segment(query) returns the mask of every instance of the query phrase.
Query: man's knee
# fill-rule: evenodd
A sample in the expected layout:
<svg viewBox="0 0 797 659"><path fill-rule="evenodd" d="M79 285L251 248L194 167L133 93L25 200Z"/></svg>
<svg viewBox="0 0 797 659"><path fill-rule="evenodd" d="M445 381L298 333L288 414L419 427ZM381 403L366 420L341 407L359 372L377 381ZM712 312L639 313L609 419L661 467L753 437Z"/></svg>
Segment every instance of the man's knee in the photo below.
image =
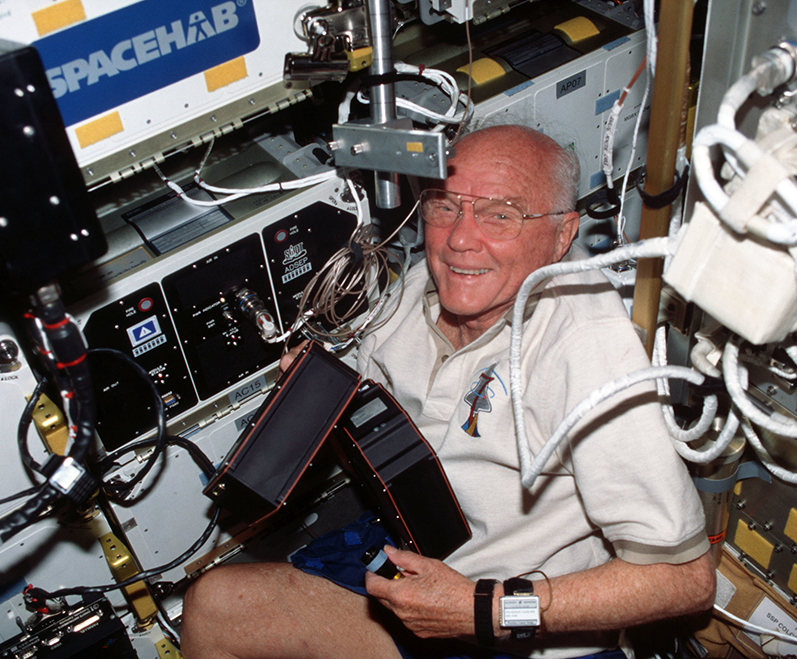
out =
<svg viewBox="0 0 797 659"><path fill-rule="evenodd" d="M241 610L246 607L247 593L256 581L262 595L268 588L268 580L269 566L262 564L239 564L235 565L217 567L204 574L189 587L184 599L183 618L197 618L207 621L214 619L221 621L229 615L239 615Z"/></svg>

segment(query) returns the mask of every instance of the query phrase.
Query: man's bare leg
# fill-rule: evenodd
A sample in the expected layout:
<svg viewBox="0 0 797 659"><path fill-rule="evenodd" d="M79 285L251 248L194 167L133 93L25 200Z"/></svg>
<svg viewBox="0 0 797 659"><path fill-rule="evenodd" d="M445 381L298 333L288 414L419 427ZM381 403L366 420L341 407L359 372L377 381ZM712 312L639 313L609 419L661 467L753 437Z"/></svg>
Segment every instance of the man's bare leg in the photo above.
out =
<svg viewBox="0 0 797 659"><path fill-rule="evenodd" d="M400 659L400 655L390 635L372 615L372 608L380 606L372 600L342 588L325 579L307 574L287 564L247 563L214 568L193 584L186 595L181 626L181 650L186 659L326 658L357 659Z"/></svg>

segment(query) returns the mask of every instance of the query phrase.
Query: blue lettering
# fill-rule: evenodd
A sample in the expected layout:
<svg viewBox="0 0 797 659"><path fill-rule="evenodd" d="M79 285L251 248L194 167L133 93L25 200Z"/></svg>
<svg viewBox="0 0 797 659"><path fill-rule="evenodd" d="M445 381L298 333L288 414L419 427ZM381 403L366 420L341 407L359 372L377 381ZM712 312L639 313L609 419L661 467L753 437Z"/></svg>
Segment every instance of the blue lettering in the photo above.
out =
<svg viewBox="0 0 797 659"><path fill-rule="evenodd" d="M111 106L140 96L150 89L161 88L170 81L180 80L257 47L259 40L254 10L249 0L198 0L185 4L192 8L184 14L176 14L168 5L157 0L141 0L126 7L39 40L36 44L46 65L49 84L68 126ZM236 36L225 36L215 45L198 49L195 56L181 53L186 47L228 32ZM168 65L140 72L135 71L139 66L169 55L175 55ZM88 92L78 100L70 98L82 89ZM163 6L163 18L152 20ZM125 35L125 27L131 30Z"/></svg>
<svg viewBox="0 0 797 659"><path fill-rule="evenodd" d="M213 7L212 10L213 22L215 26L216 33L220 33L234 28L238 25L239 19L236 13L236 7L235 3L230 1Z"/></svg>
<svg viewBox="0 0 797 659"><path fill-rule="evenodd" d="M193 30L196 37L196 41L200 41L212 36L215 36L215 32L209 22L206 18L204 12L199 11L192 14L189 20L189 35ZM198 23L198 29L196 26Z"/></svg>
<svg viewBox="0 0 797 659"><path fill-rule="evenodd" d="M89 73L87 81L89 85L96 83L102 75L106 75L110 77L118 74L119 72L113 64L111 60L104 51L98 51L89 55Z"/></svg>
<svg viewBox="0 0 797 659"><path fill-rule="evenodd" d="M89 70L88 63L85 59L78 59L67 63L62 66L63 74L69 91L73 92L80 89L80 80L87 78Z"/></svg>
<svg viewBox="0 0 797 659"><path fill-rule="evenodd" d="M158 50L158 44L156 39L154 29L137 36L132 39L134 51L139 65L160 57L160 53Z"/></svg>
<svg viewBox="0 0 797 659"><path fill-rule="evenodd" d="M51 87L52 92L55 98L59 98L68 92L68 88L65 80L61 76L61 66L46 70L46 74Z"/></svg>
<svg viewBox="0 0 797 659"><path fill-rule="evenodd" d="M111 59L117 70L122 71L131 70L137 66L137 61L133 58L125 59L124 53L133 49L132 40L124 40L116 45L112 50L111 55Z"/></svg>
<svg viewBox="0 0 797 659"><path fill-rule="evenodd" d="M161 26L155 30L161 55L168 55L171 51L173 43L178 50L186 47L186 40L181 21L173 21L171 25L172 31L170 34L165 26Z"/></svg>

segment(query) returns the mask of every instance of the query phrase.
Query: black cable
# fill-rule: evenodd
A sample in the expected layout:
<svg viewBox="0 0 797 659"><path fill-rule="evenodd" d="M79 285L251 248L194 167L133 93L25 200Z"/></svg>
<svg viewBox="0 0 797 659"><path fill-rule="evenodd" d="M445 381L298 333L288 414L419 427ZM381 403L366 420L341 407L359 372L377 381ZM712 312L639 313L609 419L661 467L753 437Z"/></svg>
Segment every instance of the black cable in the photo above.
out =
<svg viewBox="0 0 797 659"><path fill-rule="evenodd" d="M78 595L108 592L124 588L137 582L160 574L180 565L191 556L206 542L216 525L220 514L220 508L215 507L213 517L203 533L192 545L188 550L172 561L165 565L143 571L119 583L100 586L66 588L50 593L45 592L47 599L55 599L71 595Z"/></svg>
<svg viewBox="0 0 797 659"><path fill-rule="evenodd" d="M46 483L42 483L38 485L16 493L0 500L0 505L8 503L17 499L36 494L43 489Z"/></svg>
<svg viewBox="0 0 797 659"><path fill-rule="evenodd" d="M155 449L144 465L133 478L123 483L112 483L105 481L101 481L101 486L110 497L121 497L131 491L135 485L142 481L151 470L165 447L167 433L165 411L163 400L155 384L147 371L128 355L123 352L109 348L95 348L89 350L89 354L102 354L109 355L121 360L131 367L147 386L152 396L157 417L157 431L155 444ZM109 455L102 463L111 462L118 457L130 451L132 447L125 447Z"/></svg>
<svg viewBox="0 0 797 659"><path fill-rule="evenodd" d="M74 440L66 457L82 466L89 451L96 424L96 408L83 338L78 328L68 317L56 285L50 284L40 288L32 298L35 317L41 321L52 355L51 366L56 373L66 378L70 384L69 395L73 398L76 412L74 416L75 432ZM64 493L48 481L37 494L19 508L0 518L0 543L4 543L62 497ZM81 479L82 491L88 490L85 479ZM66 496L77 496L73 488Z"/></svg>
<svg viewBox="0 0 797 659"><path fill-rule="evenodd" d="M160 615L165 621L166 625L161 625L161 628L164 634L179 652L181 649L180 637L176 636L177 632L175 628L176 626L173 621L169 616L159 596L153 595L153 599Z"/></svg>
<svg viewBox="0 0 797 659"><path fill-rule="evenodd" d="M166 444L179 446L191 454L197 462L205 475L209 477L215 473L215 468L210 460L193 441L187 439L180 436L167 435L165 439ZM100 468L107 469L110 465L114 461L123 454L141 448L145 448L154 445L158 439L152 438L146 438L138 441L114 452L114 453L106 457L100 464Z"/></svg>
<svg viewBox="0 0 797 659"><path fill-rule="evenodd" d="M188 550L166 565L143 571L122 582L103 586L65 588L46 595L47 599L53 599L70 595L78 595L96 593L103 593L120 589L137 582L170 570L180 565L191 556L206 542L216 525L220 514L220 508L215 507L212 519L203 533ZM168 436L167 442L181 447L188 451L199 464L204 474L209 477L215 473L215 469L212 463L196 444L190 440L179 436ZM126 449L127 450L153 445L157 441L154 437L140 441Z"/></svg>
<svg viewBox="0 0 797 659"><path fill-rule="evenodd" d="M60 297L53 296L51 291L44 291L41 297L46 297L36 308L36 316L43 322L45 334L51 346L56 368L56 377L61 378L63 373L71 388L62 386L62 390L68 390L76 411L74 418L76 432L69 456L79 463L84 463L90 449L96 425L96 407L83 338L77 325L69 319Z"/></svg>

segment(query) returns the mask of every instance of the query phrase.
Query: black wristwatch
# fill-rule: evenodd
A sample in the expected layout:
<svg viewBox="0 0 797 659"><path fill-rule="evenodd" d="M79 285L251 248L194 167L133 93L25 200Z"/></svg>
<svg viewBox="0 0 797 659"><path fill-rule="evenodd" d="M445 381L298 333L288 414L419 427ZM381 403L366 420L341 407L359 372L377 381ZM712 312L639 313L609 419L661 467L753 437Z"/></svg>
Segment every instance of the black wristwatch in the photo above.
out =
<svg viewBox="0 0 797 659"><path fill-rule="evenodd" d="M515 577L504 581L504 596L500 598L500 626L511 630L512 638L516 640L527 640L533 638L541 622L539 597L533 594L533 582L527 579Z"/></svg>

